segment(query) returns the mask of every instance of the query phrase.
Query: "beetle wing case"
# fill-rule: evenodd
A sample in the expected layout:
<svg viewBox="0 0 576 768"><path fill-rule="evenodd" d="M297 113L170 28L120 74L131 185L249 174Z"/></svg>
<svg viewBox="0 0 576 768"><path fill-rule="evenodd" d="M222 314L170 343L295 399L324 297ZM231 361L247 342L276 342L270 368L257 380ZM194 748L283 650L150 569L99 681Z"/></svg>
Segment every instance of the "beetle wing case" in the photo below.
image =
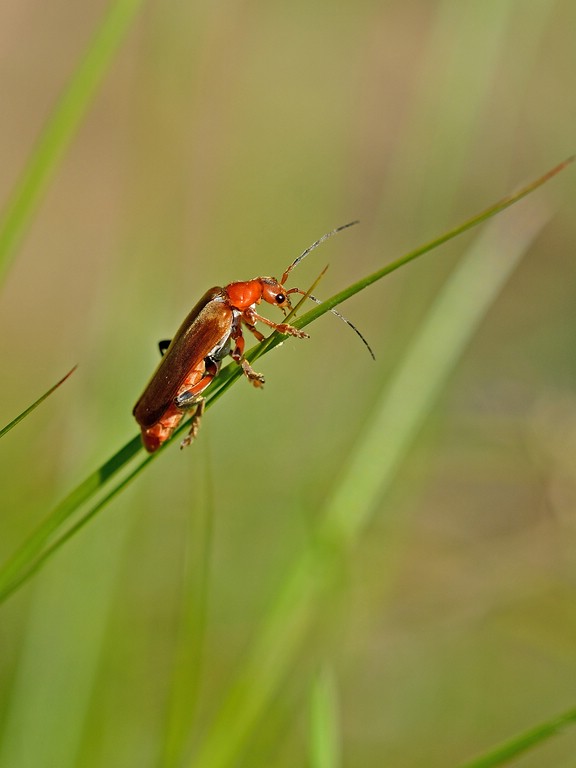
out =
<svg viewBox="0 0 576 768"><path fill-rule="evenodd" d="M150 427L159 421L176 396L179 389L189 372L224 340L230 335L233 319L233 311L228 304L226 294L222 288L214 287L207 291L190 312L178 330L149 383L134 408L133 413L138 423L144 428Z"/></svg>

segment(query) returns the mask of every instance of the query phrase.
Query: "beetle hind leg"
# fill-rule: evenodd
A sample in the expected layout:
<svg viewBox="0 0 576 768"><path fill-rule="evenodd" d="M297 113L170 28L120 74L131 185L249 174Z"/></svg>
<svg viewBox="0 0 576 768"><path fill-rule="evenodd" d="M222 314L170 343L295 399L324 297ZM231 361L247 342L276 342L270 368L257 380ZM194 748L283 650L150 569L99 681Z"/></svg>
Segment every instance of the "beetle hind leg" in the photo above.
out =
<svg viewBox="0 0 576 768"><path fill-rule="evenodd" d="M188 433L180 444L180 448L182 449L190 445L197 436L203 414L204 414L206 400L203 396L192 391L188 390L179 394L174 401L176 406L182 411L191 413L190 428Z"/></svg>
<svg viewBox="0 0 576 768"><path fill-rule="evenodd" d="M194 408L190 423L190 428L188 433L184 439L180 442L180 448L182 449L190 445L195 439L198 433L202 417L204 413L206 400L202 397L200 397L190 407Z"/></svg>
<svg viewBox="0 0 576 768"><path fill-rule="evenodd" d="M203 362L203 369L201 379L195 381L193 376L178 393L174 400L174 405L183 412L190 411L191 413L190 429L187 435L181 443L181 448L190 445L197 435L202 417L205 409L205 399L201 394L211 382L217 374L220 366L218 362L207 356Z"/></svg>

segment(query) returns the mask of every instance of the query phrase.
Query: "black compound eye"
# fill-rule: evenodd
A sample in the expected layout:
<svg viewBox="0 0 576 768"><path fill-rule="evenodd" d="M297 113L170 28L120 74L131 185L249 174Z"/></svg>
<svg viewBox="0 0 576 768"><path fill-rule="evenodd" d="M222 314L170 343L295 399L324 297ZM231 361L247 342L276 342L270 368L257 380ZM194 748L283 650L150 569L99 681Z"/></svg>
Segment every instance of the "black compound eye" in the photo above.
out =
<svg viewBox="0 0 576 768"><path fill-rule="evenodd" d="M283 304L286 298L284 294L282 293L280 293L276 295L275 299L278 304Z"/></svg>

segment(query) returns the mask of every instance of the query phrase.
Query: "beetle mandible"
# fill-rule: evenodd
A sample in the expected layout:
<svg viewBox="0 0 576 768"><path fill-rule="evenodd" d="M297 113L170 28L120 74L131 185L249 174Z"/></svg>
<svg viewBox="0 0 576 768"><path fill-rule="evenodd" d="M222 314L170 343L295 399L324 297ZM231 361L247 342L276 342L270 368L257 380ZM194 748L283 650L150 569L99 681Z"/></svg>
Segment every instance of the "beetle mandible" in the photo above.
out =
<svg viewBox="0 0 576 768"><path fill-rule="evenodd" d="M196 436L205 405L205 398L201 395L218 373L222 360L228 355L241 366L244 374L255 387L263 387L264 376L254 370L244 356L245 340L242 331L242 324L261 342L266 337L254 326L258 321L283 334L306 339L309 335L287 323L275 323L257 313L254 307L263 301L278 307L286 314L292 309L289 294L307 294L297 287L286 290L284 286L292 269L315 248L331 236L357 223L353 221L328 232L310 246L285 270L280 281L272 277L259 277L246 281L233 282L223 287L214 287L208 290L190 312L171 341L160 341L162 360L132 411L141 428L143 444L147 451L154 452L169 439L187 413L192 414L190 430L180 447L188 446ZM331 311L346 322L360 337L374 358L372 350L358 329L332 308ZM320 303L318 299L309 295L313 301Z"/></svg>

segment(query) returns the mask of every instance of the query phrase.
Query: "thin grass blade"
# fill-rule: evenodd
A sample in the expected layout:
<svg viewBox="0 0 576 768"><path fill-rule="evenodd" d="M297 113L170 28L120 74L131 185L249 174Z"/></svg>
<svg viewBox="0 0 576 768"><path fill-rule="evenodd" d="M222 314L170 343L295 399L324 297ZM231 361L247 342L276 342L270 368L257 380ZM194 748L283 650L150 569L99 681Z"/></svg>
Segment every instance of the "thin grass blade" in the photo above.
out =
<svg viewBox="0 0 576 768"><path fill-rule="evenodd" d="M31 405L4 427L0 431L0 438L6 434L34 410L47 398L61 386L72 374L76 370L77 366L74 366L70 371Z"/></svg>
<svg viewBox="0 0 576 768"><path fill-rule="evenodd" d="M401 267L486 221L518 202L546 183L570 165L575 160L575 156L571 156L537 179L519 189L518 191L502 199L460 225L426 244L419 247L364 278L326 300L319 306L312 309L304 315L294 321L294 325L299 328L304 327L332 308Z"/></svg>
<svg viewBox="0 0 576 768"><path fill-rule="evenodd" d="M567 728L576 724L576 709L571 709L561 715L543 723L506 742L487 753L461 765L461 768L496 768L507 764L519 756L541 745L546 741L562 732Z"/></svg>

